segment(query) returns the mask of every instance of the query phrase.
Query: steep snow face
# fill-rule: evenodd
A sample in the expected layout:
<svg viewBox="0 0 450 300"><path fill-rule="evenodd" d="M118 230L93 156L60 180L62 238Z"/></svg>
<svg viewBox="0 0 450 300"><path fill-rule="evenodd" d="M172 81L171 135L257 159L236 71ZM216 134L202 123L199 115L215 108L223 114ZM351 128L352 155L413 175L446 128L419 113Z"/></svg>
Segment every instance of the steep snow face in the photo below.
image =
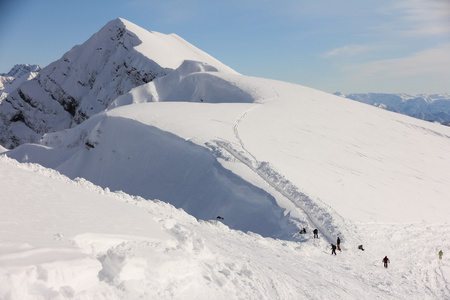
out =
<svg viewBox="0 0 450 300"><path fill-rule="evenodd" d="M44 133L62 130L80 123L109 106L114 99L136 87L168 74L181 65L184 60L197 60L209 65L214 69L233 74L237 73L175 35L167 35L147 31L123 19L116 19L107 24L82 45L76 46L57 61L44 68L36 78L23 84L0 104L0 143L8 148L14 147L25 142L36 142Z"/></svg>
<svg viewBox="0 0 450 300"><path fill-rule="evenodd" d="M354 100L410 116L427 121L438 122L445 124L450 124L450 94L433 94L429 95L421 94L417 95L403 94L384 94L380 93L358 94L349 94L345 95L338 93L336 94Z"/></svg>
<svg viewBox="0 0 450 300"><path fill-rule="evenodd" d="M18 65L15 65L9 72L4 74L0 74L0 104L5 97L12 91L18 88L19 85L28 80L30 80L37 76L38 72L43 68L37 65L22 64Z"/></svg>
<svg viewBox="0 0 450 300"><path fill-rule="evenodd" d="M275 198L265 191L244 180L221 165L211 151L175 135L127 118L115 117L100 114L78 126L65 132L49 134L44 137L43 146L26 144L16 148L9 155L23 161L39 161L42 165L55 169L72 178L81 177L102 186L147 198L160 199L186 211L197 218L205 220L215 219L219 216L225 216L224 222L231 228L258 233L267 236L287 238L297 230L284 215L284 209L277 204Z"/></svg>

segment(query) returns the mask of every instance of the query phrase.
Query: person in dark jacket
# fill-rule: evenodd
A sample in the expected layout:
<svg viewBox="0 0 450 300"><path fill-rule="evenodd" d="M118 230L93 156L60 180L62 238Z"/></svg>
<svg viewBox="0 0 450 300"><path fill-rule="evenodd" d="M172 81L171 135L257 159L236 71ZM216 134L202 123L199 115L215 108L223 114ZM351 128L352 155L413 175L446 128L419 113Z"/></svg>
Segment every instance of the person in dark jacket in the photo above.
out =
<svg viewBox="0 0 450 300"><path fill-rule="evenodd" d="M359 245L358 248L360 250L364 251L363 245Z"/></svg>
<svg viewBox="0 0 450 300"><path fill-rule="evenodd" d="M336 255L336 246L333 244L331 244L331 250L333 251L330 253Z"/></svg>
<svg viewBox="0 0 450 300"><path fill-rule="evenodd" d="M341 251L340 244L340 239L341 238L337 237L337 248L340 252Z"/></svg>
<svg viewBox="0 0 450 300"><path fill-rule="evenodd" d="M382 261L384 263L384 267L387 268L388 268L388 263L390 263L390 261L387 256L385 256Z"/></svg>
<svg viewBox="0 0 450 300"><path fill-rule="evenodd" d="M318 230L316 229L313 230L314 236L314 238L318 238Z"/></svg>

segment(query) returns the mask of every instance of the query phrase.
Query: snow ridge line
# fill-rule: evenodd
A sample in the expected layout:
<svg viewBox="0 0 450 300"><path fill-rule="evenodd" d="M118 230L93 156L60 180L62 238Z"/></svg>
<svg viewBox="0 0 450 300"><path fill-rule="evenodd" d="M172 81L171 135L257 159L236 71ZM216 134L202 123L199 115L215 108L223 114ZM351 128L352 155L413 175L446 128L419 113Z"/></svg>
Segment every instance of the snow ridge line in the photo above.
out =
<svg viewBox="0 0 450 300"><path fill-rule="evenodd" d="M328 242L334 241L336 236L344 237L344 234L339 229L338 223L345 224L344 220L337 221L333 215L337 215L337 213L329 213L330 208L321 207L308 196L300 191L298 189L295 185L274 169L266 162L261 162L255 161L253 162L242 153L234 149L229 142L223 141L215 141L218 146L225 150L238 160L246 165L272 187L281 194L288 199L298 208L303 211L307 218L307 222L310 226L318 229L322 235L326 238Z"/></svg>

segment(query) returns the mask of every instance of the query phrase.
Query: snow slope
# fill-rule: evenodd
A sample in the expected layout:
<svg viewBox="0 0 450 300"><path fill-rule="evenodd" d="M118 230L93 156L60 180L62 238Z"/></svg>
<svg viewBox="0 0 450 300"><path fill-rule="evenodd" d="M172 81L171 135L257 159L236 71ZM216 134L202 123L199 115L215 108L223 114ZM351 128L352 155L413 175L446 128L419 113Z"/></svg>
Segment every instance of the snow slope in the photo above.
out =
<svg viewBox="0 0 450 300"><path fill-rule="evenodd" d="M448 186L450 131L447 127L414 119L300 86L270 80L240 76L240 90L256 91L252 97L261 99L259 103L176 103L155 102L118 107L97 116L73 129L45 135L40 145L22 145L6 154L23 162L36 162L55 169L72 178L83 177L101 186L149 198L157 198L181 207L198 218L209 219L226 212L232 228L248 230L249 226L239 227L232 219L241 208L229 209L228 202L262 201L271 210L278 206L285 210L284 214L291 213L290 219L319 226L331 236L342 234L342 219L323 217L335 211L346 220L384 222L443 222L450 219L450 210L446 210L450 193ZM291 234L292 228L286 231L284 219L276 230L262 229L259 225L250 229L261 234L277 237L280 232ZM205 215L196 208L198 203L211 203L210 212ZM234 174L240 177L224 183L224 178L234 178ZM242 184L249 189L241 192ZM218 185L224 189L216 193ZM232 172L229 176L224 167ZM398 215L398 209L405 212Z"/></svg>
<svg viewBox="0 0 450 300"><path fill-rule="evenodd" d="M450 244L450 232L448 224L402 224L358 223L355 228L364 238L365 252L357 250L355 245L343 240L342 245L343 251L332 257L327 243L323 238L300 242L293 242L262 237L256 234L231 230L218 221L198 221L184 212L160 201L150 201L97 187L82 179L72 181L52 170L31 164L22 164L0 155L0 187L2 191L0 217L0 299L268 299L450 299L450 265L448 259ZM381 260L387 254L392 262L387 270L382 267ZM437 260L438 249L444 250L444 260Z"/></svg>

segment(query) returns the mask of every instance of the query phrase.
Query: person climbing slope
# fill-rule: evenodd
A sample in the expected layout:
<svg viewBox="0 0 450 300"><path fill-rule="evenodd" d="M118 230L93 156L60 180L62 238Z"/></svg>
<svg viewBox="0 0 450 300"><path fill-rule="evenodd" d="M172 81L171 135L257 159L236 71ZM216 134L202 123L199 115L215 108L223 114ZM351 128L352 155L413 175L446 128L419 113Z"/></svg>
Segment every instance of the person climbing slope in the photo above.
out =
<svg viewBox="0 0 450 300"><path fill-rule="evenodd" d="M443 252L441 249L438 254L439 255L439 259L442 259L443 253Z"/></svg>
<svg viewBox="0 0 450 300"><path fill-rule="evenodd" d="M387 256L385 256L382 261L384 263L384 267L387 268L388 268L388 263L390 263L390 261Z"/></svg>
<svg viewBox="0 0 450 300"><path fill-rule="evenodd" d="M333 244L331 244L331 250L333 251L330 253L336 255L336 246Z"/></svg>
<svg viewBox="0 0 450 300"><path fill-rule="evenodd" d="M339 237L337 237L337 248L340 252L341 250L340 245L340 241L341 242Z"/></svg>
<svg viewBox="0 0 450 300"><path fill-rule="evenodd" d="M314 238L318 238L318 230L316 229L313 230L314 236Z"/></svg>

